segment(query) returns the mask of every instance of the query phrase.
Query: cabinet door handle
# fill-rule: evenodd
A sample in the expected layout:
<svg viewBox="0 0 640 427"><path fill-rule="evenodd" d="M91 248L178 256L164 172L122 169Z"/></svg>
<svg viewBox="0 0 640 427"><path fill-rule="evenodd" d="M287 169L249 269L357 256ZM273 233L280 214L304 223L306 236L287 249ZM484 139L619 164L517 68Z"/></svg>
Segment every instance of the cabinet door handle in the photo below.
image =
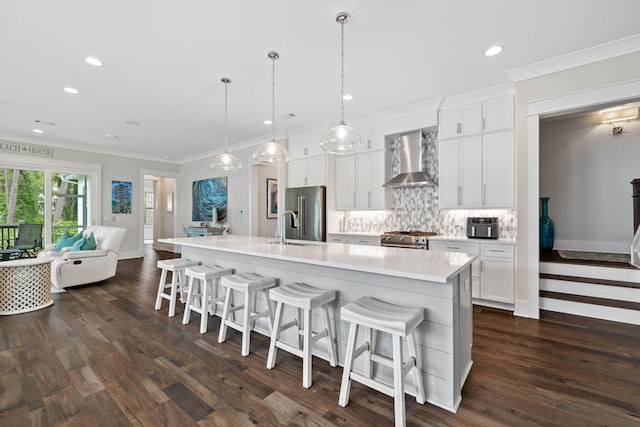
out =
<svg viewBox="0 0 640 427"><path fill-rule="evenodd" d="M356 207L356 194L357 193L353 192L353 207Z"/></svg>
<svg viewBox="0 0 640 427"><path fill-rule="evenodd" d="M457 134L461 134L461 124L459 121L457 124Z"/></svg>
<svg viewBox="0 0 640 427"><path fill-rule="evenodd" d="M452 250L457 250L461 249L458 247L452 246L448 246L445 248Z"/></svg>
<svg viewBox="0 0 640 427"><path fill-rule="evenodd" d="M483 116L482 121L482 129L485 130L486 126L486 120Z"/></svg>
<svg viewBox="0 0 640 427"><path fill-rule="evenodd" d="M370 208L372 207L371 200L371 191L368 191L368 207Z"/></svg>
<svg viewBox="0 0 640 427"><path fill-rule="evenodd" d="M461 206L462 204L462 187L460 184L458 187L458 206Z"/></svg>
<svg viewBox="0 0 640 427"><path fill-rule="evenodd" d="M491 249L488 251L492 252L501 253L505 253L505 251L503 250Z"/></svg>
<svg viewBox="0 0 640 427"><path fill-rule="evenodd" d="M487 183L483 184L483 189L482 202L483 206L486 205L486 184Z"/></svg>
<svg viewBox="0 0 640 427"><path fill-rule="evenodd" d="M308 149L306 146L304 149L304 155L307 156L308 154Z"/></svg>
<svg viewBox="0 0 640 427"><path fill-rule="evenodd" d="M309 178L305 177L304 182L305 186L308 185L308 179Z"/></svg>

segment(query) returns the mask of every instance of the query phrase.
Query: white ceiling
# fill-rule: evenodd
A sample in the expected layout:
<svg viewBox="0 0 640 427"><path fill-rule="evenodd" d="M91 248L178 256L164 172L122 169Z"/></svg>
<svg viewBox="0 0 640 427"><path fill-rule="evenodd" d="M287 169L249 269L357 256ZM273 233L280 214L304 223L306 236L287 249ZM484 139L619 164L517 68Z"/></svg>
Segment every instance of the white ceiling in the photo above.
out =
<svg viewBox="0 0 640 427"><path fill-rule="evenodd" d="M3 0L0 22L0 136L49 145L71 147L175 161L209 153L224 146L224 87L219 78L229 76L229 145L256 138L268 138L272 129L262 122L271 116L271 62L266 53L275 49L282 56L276 63L276 130L280 136L291 130L318 124L335 125L339 119L339 26L335 21L336 13L347 10L353 18L345 27L345 90L356 98L346 104L346 123L368 117L372 114L441 97L447 97L507 83L504 71L638 34L639 0L538 0L534 1L492 0L400 0L255 0L233 1L197 0L108 0ZM492 58L483 57L484 50L495 43L506 46L503 54ZM107 65L99 69L82 61L87 56L99 57ZM68 85L80 89L81 95L70 95L61 90ZM47 132L39 136L32 133L34 126ZM105 134L116 134L117 139L108 139Z"/></svg>

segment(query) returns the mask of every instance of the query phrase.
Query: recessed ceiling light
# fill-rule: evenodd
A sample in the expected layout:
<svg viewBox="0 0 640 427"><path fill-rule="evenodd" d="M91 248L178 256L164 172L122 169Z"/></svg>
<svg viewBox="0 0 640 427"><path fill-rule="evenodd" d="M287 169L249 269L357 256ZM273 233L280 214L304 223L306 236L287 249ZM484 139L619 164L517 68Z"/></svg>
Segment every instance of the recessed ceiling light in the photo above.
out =
<svg viewBox="0 0 640 427"><path fill-rule="evenodd" d="M118 138L118 136L114 134L109 134L111 133L105 135L107 136L105 137L113 139Z"/></svg>
<svg viewBox="0 0 640 427"><path fill-rule="evenodd" d="M343 96L343 100L348 101L353 100L353 95L349 94L344 94Z"/></svg>
<svg viewBox="0 0 640 427"><path fill-rule="evenodd" d="M36 128L36 129L31 130L35 133L42 134L45 132L41 129Z"/></svg>
<svg viewBox="0 0 640 427"><path fill-rule="evenodd" d="M272 121L270 120L264 120L263 124L264 123L266 125L271 125L272 123Z"/></svg>
<svg viewBox="0 0 640 427"><path fill-rule="evenodd" d="M92 57L87 57L83 60L85 60L85 62L89 64L97 67L101 67L104 66L104 63L100 60L98 58Z"/></svg>
<svg viewBox="0 0 640 427"><path fill-rule="evenodd" d="M68 93L73 94L79 94L80 92L79 90L71 87L65 87L63 90Z"/></svg>
<svg viewBox="0 0 640 427"><path fill-rule="evenodd" d="M497 46L492 46L485 51L484 54L484 55L489 57L498 55L499 54L503 51L503 46L495 45Z"/></svg>

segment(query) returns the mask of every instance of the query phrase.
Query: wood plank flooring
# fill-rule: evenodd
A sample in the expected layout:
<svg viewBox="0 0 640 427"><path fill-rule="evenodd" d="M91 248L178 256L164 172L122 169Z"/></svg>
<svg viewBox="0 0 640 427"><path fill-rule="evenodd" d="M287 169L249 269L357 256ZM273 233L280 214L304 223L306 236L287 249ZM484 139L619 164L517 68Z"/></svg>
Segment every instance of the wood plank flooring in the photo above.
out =
<svg viewBox="0 0 640 427"><path fill-rule="evenodd" d="M258 334L252 335L252 353L246 359L240 355L240 334L230 329L226 343L217 344L218 317L210 318L208 334L199 334L199 316L195 313L189 326L181 323L182 308L169 320L165 301L160 312L153 309L159 276L156 259L175 257L172 253L148 251L146 258L120 261L117 276L100 284L73 288L53 296L55 303L52 307L31 313L0 317L0 426L243 426L247 425L356 426L393 425L393 399L354 383L349 404L345 409L337 404L342 368L331 368L326 361L314 360L312 388L304 389L301 384L301 360L280 350L274 370L265 369L268 339ZM450 425L567 426L640 426L640 327L546 312L542 320L519 318L506 311L474 307L474 328L473 367L463 391L463 401L456 415L429 404L419 405L407 396L408 424L414 426Z"/></svg>

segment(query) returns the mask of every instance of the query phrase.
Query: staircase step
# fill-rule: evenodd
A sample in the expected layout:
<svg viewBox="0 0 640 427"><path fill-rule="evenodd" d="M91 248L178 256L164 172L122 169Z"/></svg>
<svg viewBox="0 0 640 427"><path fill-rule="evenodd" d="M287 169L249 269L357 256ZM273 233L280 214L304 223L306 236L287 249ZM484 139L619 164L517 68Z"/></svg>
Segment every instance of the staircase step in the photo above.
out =
<svg viewBox="0 0 640 427"><path fill-rule="evenodd" d="M598 305L617 308L621 308L629 310L638 310L640 315L640 302L624 301L606 298L601 298L589 296L547 291L542 290L540 293L540 297L545 298L551 298L566 301L580 302L586 304Z"/></svg>
<svg viewBox="0 0 640 427"><path fill-rule="evenodd" d="M540 278L585 283L589 283L602 285L616 287L620 287L640 289L640 283L636 282L632 282L616 280L594 278L588 277L571 276L555 274L541 273L539 276Z"/></svg>
<svg viewBox="0 0 640 427"><path fill-rule="evenodd" d="M634 309L623 308L606 305L595 304L593 303L603 299L597 299L589 298L588 303L580 301L562 299L558 299L559 294L551 292L543 291L539 299L541 312L548 311L570 314L580 316L631 324L640 325L640 311L638 308ZM640 305L636 303L630 303L635 307Z"/></svg>
<svg viewBox="0 0 640 427"><path fill-rule="evenodd" d="M585 282L585 278L616 282L626 282L628 286L636 286L640 281L640 269L626 269L587 265L551 262L540 262L539 267L539 271L541 275L554 275L580 278Z"/></svg>

